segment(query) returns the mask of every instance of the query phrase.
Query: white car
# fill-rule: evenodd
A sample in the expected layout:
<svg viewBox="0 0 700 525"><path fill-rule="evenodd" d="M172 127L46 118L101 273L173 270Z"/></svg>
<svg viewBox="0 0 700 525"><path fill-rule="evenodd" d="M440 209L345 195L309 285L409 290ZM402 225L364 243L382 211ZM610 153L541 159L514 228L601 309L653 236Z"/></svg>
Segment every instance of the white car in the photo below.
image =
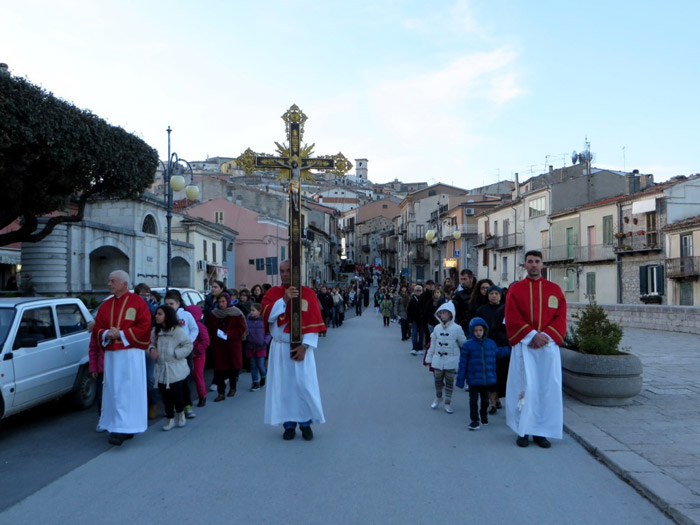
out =
<svg viewBox="0 0 700 525"><path fill-rule="evenodd" d="M77 408L87 408L94 403L96 395L96 385L89 373L89 343L91 335L87 324L94 319L80 299L74 298L0 298L0 419L70 393Z"/></svg>

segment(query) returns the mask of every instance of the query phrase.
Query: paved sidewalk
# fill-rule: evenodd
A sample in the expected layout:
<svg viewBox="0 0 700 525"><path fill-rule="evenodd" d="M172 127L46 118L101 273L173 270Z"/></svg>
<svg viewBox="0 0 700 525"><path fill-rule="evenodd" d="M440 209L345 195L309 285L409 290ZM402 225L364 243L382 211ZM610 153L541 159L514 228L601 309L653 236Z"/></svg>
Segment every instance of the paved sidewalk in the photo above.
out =
<svg viewBox="0 0 700 525"><path fill-rule="evenodd" d="M639 356L643 364L643 390L632 405L624 407L595 407L586 405L565 395L564 408L565 429L594 455L680 524L700 524L700 336L653 330L627 329L621 346Z"/></svg>

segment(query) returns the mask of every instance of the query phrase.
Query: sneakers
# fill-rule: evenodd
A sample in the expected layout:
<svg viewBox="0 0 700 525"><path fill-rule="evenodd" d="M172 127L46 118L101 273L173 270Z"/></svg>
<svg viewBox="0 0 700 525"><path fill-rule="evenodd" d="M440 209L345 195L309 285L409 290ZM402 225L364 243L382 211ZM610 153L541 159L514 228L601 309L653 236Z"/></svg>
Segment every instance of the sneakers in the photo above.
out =
<svg viewBox="0 0 700 525"><path fill-rule="evenodd" d="M310 426L303 426L305 427L300 427L303 439L307 441L309 441L313 439L313 434L312 430Z"/></svg>
<svg viewBox="0 0 700 525"><path fill-rule="evenodd" d="M478 421L473 421L468 425L468 429L471 431L475 431L480 429L480 425Z"/></svg>
<svg viewBox="0 0 700 525"><path fill-rule="evenodd" d="M434 409L438 408L441 403L441 398L435 398L435 399L431 404L431 408Z"/></svg>
<svg viewBox="0 0 700 525"><path fill-rule="evenodd" d="M288 428L284 430L283 437L284 440L290 440L294 439L296 433L295 428Z"/></svg>
<svg viewBox="0 0 700 525"><path fill-rule="evenodd" d="M480 419L481 419L481 424L487 426L488 424L488 417L486 415L482 415Z"/></svg>
<svg viewBox="0 0 700 525"><path fill-rule="evenodd" d="M169 418L171 419L167 419L167 421L166 425L162 427L162 430L165 431L169 431L175 427L175 419L173 418Z"/></svg>
<svg viewBox="0 0 700 525"><path fill-rule="evenodd" d="M450 403L446 403L444 406L444 411L449 414L455 413Z"/></svg>
<svg viewBox="0 0 700 525"><path fill-rule="evenodd" d="M264 375L260 380L260 387L264 387L266 382L266 378Z"/></svg>
<svg viewBox="0 0 700 525"><path fill-rule="evenodd" d="M178 412L178 418L177 425L180 429L186 425L186 413L184 412L180 412L179 414Z"/></svg>
<svg viewBox="0 0 700 525"><path fill-rule="evenodd" d="M488 414L491 415L495 415L497 412L497 407L495 406L491 406L488 410Z"/></svg>
<svg viewBox="0 0 700 525"><path fill-rule="evenodd" d="M200 408L205 406L206 404L206 397L201 397L203 398L199 398L199 403L198 401L197 407L199 407Z"/></svg>
<svg viewBox="0 0 700 525"><path fill-rule="evenodd" d="M250 392L257 392L260 388L260 387L259 383L253 383L250 389Z"/></svg>
<svg viewBox="0 0 700 525"><path fill-rule="evenodd" d="M547 438L540 436L533 436L533 442L537 444L539 447L547 449L551 447L551 443L547 440Z"/></svg>
<svg viewBox="0 0 700 525"><path fill-rule="evenodd" d="M184 413L186 418L188 419L192 419L196 418L196 414L193 411L191 405L186 405L185 408Z"/></svg>
<svg viewBox="0 0 700 525"><path fill-rule="evenodd" d="M413 356L415 356L419 355L419 351L415 350L413 350L409 353Z"/></svg>
<svg viewBox="0 0 700 525"><path fill-rule="evenodd" d="M529 446L529 440L527 435L523 435L525 436L520 436L516 439L516 443L518 447L525 448Z"/></svg>

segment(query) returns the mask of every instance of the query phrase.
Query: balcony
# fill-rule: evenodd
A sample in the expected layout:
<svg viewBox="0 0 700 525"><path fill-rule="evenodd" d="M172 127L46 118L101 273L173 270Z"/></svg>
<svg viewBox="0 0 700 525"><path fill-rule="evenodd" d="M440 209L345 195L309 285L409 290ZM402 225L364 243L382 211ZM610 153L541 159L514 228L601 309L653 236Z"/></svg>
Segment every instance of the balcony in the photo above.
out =
<svg viewBox="0 0 700 525"><path fill-rule="evenodd" d="M578 252L580 251L580 247L573 245L558 245L542 249L543 258L543 262L548 263L555 262L572 261L577 258Z"/></svg>
<svg viewBox="0 0 700 525"><path fill-rule="evenodd" d="M677 278L696 277L700 276L700 256L687 256L685 257L666 259L666 276L669 278Z"/></svg>
<svg viewBox="0 0 700 525"><path fill-rule="evenodd" d="M370 252L370 245L368 244L365 244L361 245L361 250L365 253L369 254Z"/></svg>
<svg viewBox="0 0 700 525"><path fill-rule="evenodd" d="M614 249L615 253L623 254L625 253L638 252L661 251L663 247L660 238L657 233L641 234L637 234L629 235L616 239L616 244L614 244Z"/></svg>
<svg viewBox="0 0 700 525"><path fill-rule="evenodd" d="M443 239L454 239L453 235L455 231L459 231L462 236L471 235L477 234L477 225L473 224L465 224L461 225L445 227L442 230L442 235Z"/></svg>
<svg viewBox="0 0 700 525"><path fill-rule="evenodd" d="M417 257L412 260L413 264L418 265L425 265L429 263L429 261L427 258L423 257Z"/></svg>
<svg viewBox="0 0 700 525"><path fill-rule="evenodd" d="M502 250L513 249L518 248L523 246L523 233L512 233L512 234L497 236L494 240L494 250Z"/></svg>
<svg viewBox="0 0 700 525"><path fill-rule="evenodd" d="M491 234L479 233L477 236L477 240L475 244L475 246L481 246L490 245L486 247L492 247L495 237Z"/></svg>
<svg viewBox="0 0 700 525"><path fill-rule="evenodd" d="M587 245L578 247L578 251L579 251L577 259L584 262L589 262L609 260L615 260L615 254L612 244L598 244L596 245Z"/></svg>

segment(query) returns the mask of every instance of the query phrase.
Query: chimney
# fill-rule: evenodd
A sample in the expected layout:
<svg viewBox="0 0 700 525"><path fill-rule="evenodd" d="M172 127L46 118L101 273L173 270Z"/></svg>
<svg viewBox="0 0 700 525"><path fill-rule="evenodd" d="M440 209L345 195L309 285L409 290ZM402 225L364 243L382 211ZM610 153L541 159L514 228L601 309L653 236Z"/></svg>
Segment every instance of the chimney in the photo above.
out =
<svg viewBox="0 0 700 525"><path fill-rule="evenodd" d="M549 165L549 173L552 173L553 171L553 165Z"/></svg>
<svg viewBox="0 0 700 525"><path fill-rule="evenodd" d="M520 188L519 179L519 175L517 172L514 174L515 182L515 198L516 200L520 198Z"/></svg>

